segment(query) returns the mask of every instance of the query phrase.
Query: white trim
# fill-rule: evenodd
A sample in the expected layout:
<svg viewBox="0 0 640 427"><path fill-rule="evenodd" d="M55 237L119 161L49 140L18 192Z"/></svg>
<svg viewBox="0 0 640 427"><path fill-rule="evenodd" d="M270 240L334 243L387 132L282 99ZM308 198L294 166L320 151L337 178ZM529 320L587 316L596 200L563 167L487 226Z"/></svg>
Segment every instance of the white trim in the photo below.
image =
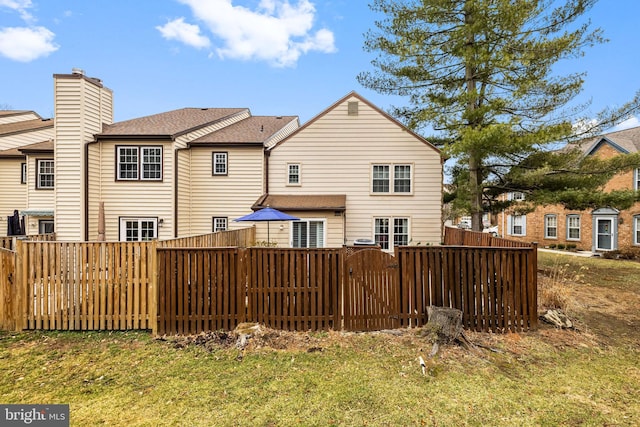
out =
<svg viewBox="0 0 640 427"><path fill-rule="evenodd" d="M507 235L518 236L526 236L526 215L508 215L507 218ZM522 228L521 233L514 233L513 228L515 226L514 222L514 218L517 218L515 217L522 218L522 224L520 224L521 228Z"/></svg>
<svg viewBox="0 0 640 427"><path fill-rule="evenodd" d="M309 244L310 240L310 222L318 223L322 223L322 241L320 246L316 246L313 248L322 248L326 247L327 243L327 218L299 218L301 220L291 221L291 225L289 228L289 239L290 247L302 247L300 246L294 246L294 231L295 227L294 224L301 223L306 223L307 239L305 248L310 248Z"/></svg>
<svg viewBox="0 0 640 427"><path fill-rule="evenodd" d="M544 238L547 239L558 239L558 215L556 214L545 214L544 217ZM548 221L552 219L556 220L555 221L555 225L554 227L550 227ZM555 235L553 236L549 234L549 229L551 228L555 228Z"/></svg>
<svg viewBox="0 0 640 427"><path fill-rule="evenodd" d="M119 241L140 241L153 240L158 238L158 217L119 217ZM136 240L127 240L127 222L137 222L138 226L137 231L139 232ZM142 228L142 222L151 222L153 226L153 236L149 239L143 239L142 233L140 232Z"/></svg>
<svg viewBox="0 0 640 427"><path fill-rule="evenodd" d="M387 163L371 162L369 170L370 172L370 182L369 189L370 195L378 196L381 195L390 195L405 196L414 194L414 178L415 164L412 162L405 162ZM406 192L396 192L395 189L396 167L400 166L407 166L410 168L409 173L410 177L409 178L410 191ZM379 166L388 167L388 191L374 191L374 167Z"/></svg>
<svg viewBox="0 0 640 427"><path fill-rule="evenodd" d="M579 214L567 214L566 219L566 239L569 241L580 241L582 236L582 232L581 228L582 224L581 217ZM575 229L577 227L570 227L570 220L574 218L578 220L578 227L577 225L578 233L578 237L570 237L570 233L571 229Z"/></svg>
<svg viewBox="0 0 640 427"><path fill-rule="evenodd" d="M301 174L302 170L301 163L297 162L290 162L286 164L286 186L301 186L302 184L302 178ZM291 182L291 177L292 175L290 169L293 166L297 166L298 169L297 173L298 181L296 182Z"/></svg>

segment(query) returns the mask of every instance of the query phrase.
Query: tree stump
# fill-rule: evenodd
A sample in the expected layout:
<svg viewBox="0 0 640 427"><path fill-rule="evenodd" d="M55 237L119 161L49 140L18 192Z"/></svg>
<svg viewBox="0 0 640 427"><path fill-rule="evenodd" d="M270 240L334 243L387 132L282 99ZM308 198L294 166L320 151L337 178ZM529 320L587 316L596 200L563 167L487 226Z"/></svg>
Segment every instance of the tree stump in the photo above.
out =
<svg viewBox="0 0 640 427"><path fill-rule="evenodd" d="M440 344L446 344L456 340L462 335L462 311L456 309L444 307L430 306L427 309L428 321L422 332L422 336L425 336L434 345L428 357L434 357L439 350Z"/></svg>
<svg viewBox="0 0 640 427"><path fill-rule="evenodd" d="M462 311L457 309L444 307L429 306L427 309L428 318L428 322L426 326L431 332L436 334L437 342L440 343L449 343L456 340L462 332Z"/></svg>

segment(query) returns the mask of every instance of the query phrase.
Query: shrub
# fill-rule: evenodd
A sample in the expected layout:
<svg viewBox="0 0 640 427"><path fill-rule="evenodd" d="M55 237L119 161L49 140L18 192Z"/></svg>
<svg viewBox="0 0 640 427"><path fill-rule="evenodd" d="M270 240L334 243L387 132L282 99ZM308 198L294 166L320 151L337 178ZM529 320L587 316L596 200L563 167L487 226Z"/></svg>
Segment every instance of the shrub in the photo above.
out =
<svg viewBox="0 0 640 427"><path fill-rule="evenodd" d="M556 244L551 244L548 246L551 250L552 249L556 248Z"/></svg>
<svg viewBox="0 0 640 427"><path fill-rule="evenodd" d="M565 249L565 245L563 244L557 244L557 248L560 250L561 250Z"/></svg>

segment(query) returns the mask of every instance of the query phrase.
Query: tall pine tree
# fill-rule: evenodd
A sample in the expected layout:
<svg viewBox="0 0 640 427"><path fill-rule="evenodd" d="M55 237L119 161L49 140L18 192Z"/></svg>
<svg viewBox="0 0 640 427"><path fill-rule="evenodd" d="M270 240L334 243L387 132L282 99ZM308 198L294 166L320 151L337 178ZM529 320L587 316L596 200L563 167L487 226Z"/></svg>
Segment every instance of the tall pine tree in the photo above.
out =
<svg viewBox="0 0 640 427"><path fill-rule="evenodd" d="M456 197L471 214L473 229L480 230L484 198L516 189L545 192L544 177L538 176L535 189L524 178L536 175L516 173L514 169L525 163L527 170L541 169L556 181L566 171L578 165L565 153L551 159L537 154L578 136L574 124L582 119L578 116L587 106L567 107L582 89L584 73L556 75L553 68L560 60L582 57L586 48L605 41L600 29L590 30L590 22L578 22L598 0L374 0L370 8L386 16L366 35L365 50L379 54L372 63L377 71L361 73L357 78L362 85L382 93L408 97L408 106L394 108L392 114L404 121L409 127L418 131L428 126L435 130L442 141L445 155L456 160ZM583 136L597 133L639 110L640 94L631 101L616 111L603 111L583 132ZM549 167L563 159L564 163L555 169ZM576 182L584 186L597 180Z"/></svg>

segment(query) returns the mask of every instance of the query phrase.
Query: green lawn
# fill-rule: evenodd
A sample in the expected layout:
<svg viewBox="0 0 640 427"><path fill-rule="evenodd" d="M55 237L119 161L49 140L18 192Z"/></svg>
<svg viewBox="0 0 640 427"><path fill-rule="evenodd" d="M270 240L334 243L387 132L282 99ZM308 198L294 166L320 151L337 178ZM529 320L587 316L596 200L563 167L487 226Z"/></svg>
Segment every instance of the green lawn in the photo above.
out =
<svg viewBox="0 0 640 427"><path fill-rule="evenodd" d="M436 358L428 360L424 376L417 357L426 357L432 347L414 331L404 331L400 336L386 333L350 334L333 332L297 334L269 331L251 341L244 353L232 346L208 351L197 345L182 346L172 340L155 340L145 332L85 333L55 332L0 333L0 403L70 403L71 425L148 426L174 425L179 426L459 426L463 425L522 426L623 426L640 425L640 363L640 350L638 332L620 346L607 344L585 324L581 331L561 331L542 325L538 332L503 335L466 333L472 341L493 349L479 348L473 352L457 346L445 346ZM575 293L598 288L640 292L640 264L564 257L555 260L541 255L540 269L552 271L559 264L581 275L581 262L589 268L588 282L568 283Z"/></svg>

